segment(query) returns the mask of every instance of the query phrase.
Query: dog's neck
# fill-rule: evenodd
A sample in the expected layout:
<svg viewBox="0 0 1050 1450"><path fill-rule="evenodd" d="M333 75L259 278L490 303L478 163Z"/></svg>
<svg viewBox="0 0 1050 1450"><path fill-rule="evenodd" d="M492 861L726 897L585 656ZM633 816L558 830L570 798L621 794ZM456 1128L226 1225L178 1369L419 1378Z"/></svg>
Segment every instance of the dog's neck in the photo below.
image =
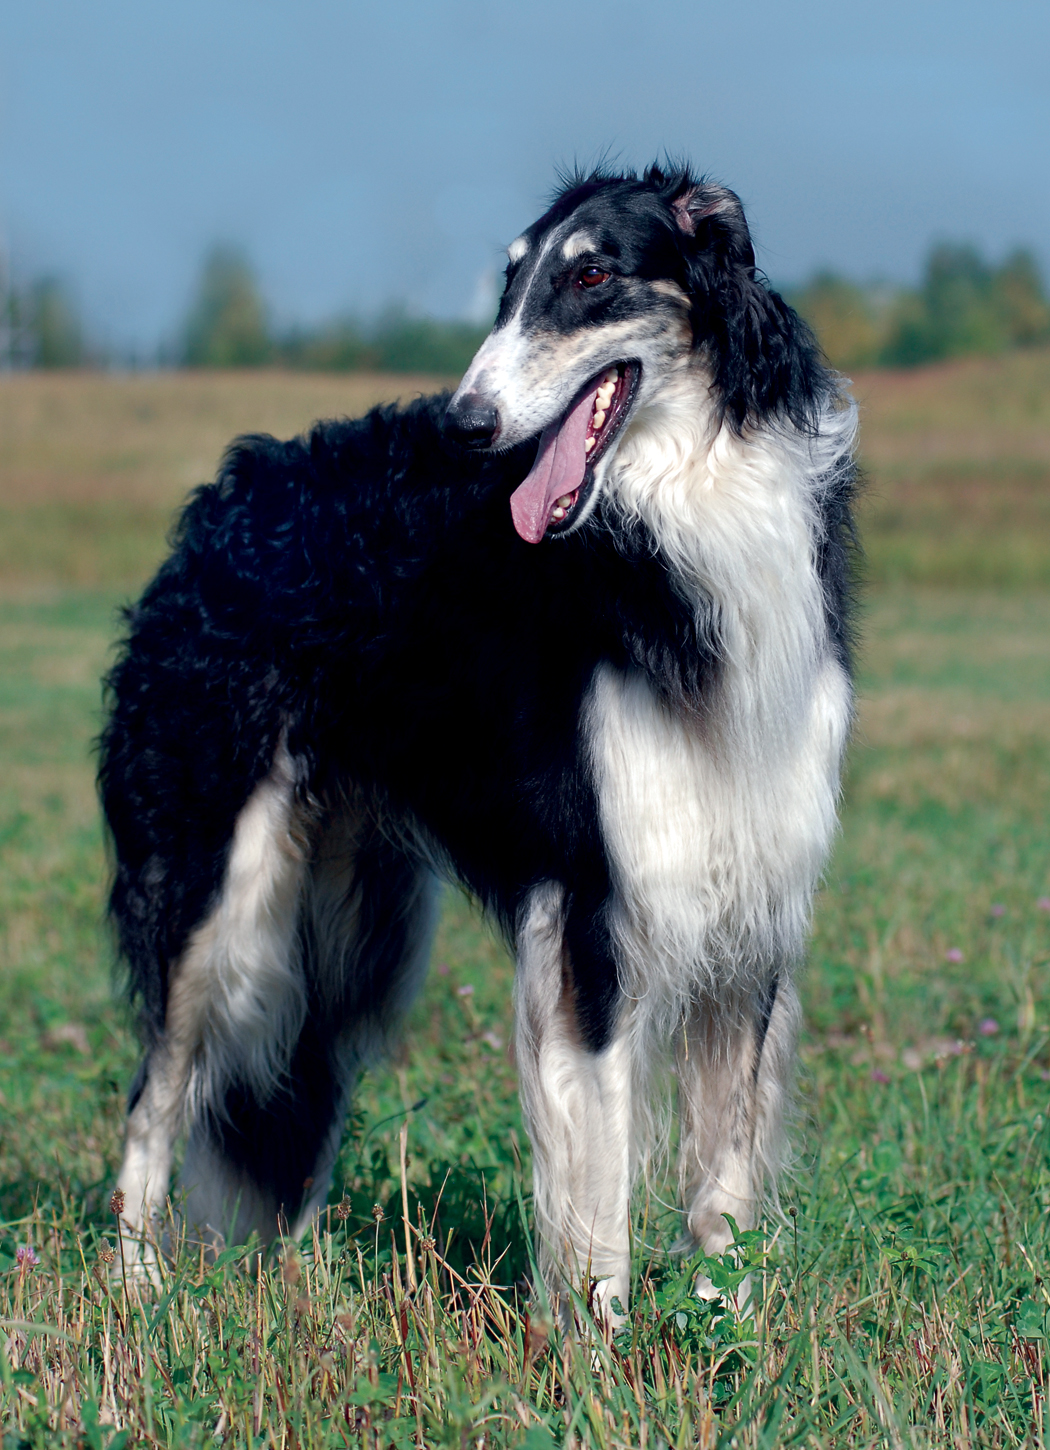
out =
<svg viewBox="0 0 1050 1450"><path fill-rule="evenodd" d="M689 360L668 375L655 396L640 408L612 458L605 486L608 500L628 524L641 524L652 537L686 598L713 602L725 664L725 688L733 699L730 714L748 737L760 736L767 751L810 705L814 675L825 667L830 651L823 587L818 573L817 552L824 526L819 504L828 476L850 458L856 431L856 406L831 398L812 435L804 435L787 420L757 425L739 434L720 418L708 376L699 362Z"/></svg>

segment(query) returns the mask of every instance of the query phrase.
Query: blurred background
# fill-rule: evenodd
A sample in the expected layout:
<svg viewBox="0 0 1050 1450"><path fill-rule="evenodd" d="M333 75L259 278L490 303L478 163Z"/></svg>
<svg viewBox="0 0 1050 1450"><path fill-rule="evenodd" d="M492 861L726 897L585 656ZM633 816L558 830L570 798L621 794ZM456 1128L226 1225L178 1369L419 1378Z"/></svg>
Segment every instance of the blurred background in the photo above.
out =
<svg viewBox="0 0 1050 1450"><path fill-rule="evenodd" d="M493 317L505 245L542 212L559 168L683 158L742 195L765 273L812 322L832 362L850 374L861 413L863 599L858 618L858 715L845 784L840 838L818 900L805 996L797 1171L788 1184L795 1266L820 1300L809 1312L814 1375L783 1420L812 1445L874 1444L893 1395L903 1444L937 1412L931 1443L1041 1444L1046 1362L1010 1359L1009 1335L1050 1343L1042 1284L1050 1281L1050 848L1050 9L1043 0L754 0L747 6L692 0L530 0L178 0L0 0L0 1313L9 1327L42 1313L80 1326L82 1395L109 1351L89 1349L78 1254L114 1226L106 1213L138 1047L112 991L112 948L103 923L107 865L93 782L93 744L121 612L161 561L175 510L239 431L299 432L314 419L453 384ZM514 1279L526 1262L515 1187L529 1163L510 1056L512 963L463 900L449 893L429 983L411 1021L405 1053L364 1081L334 1182L370 1273L386 1273L373 1207L399 1203L399 1130L410 1121L409 1184L432 1222L439 1201L464 1255L483 1238ZM155 1404L225 1424L225 1370L191 1335ZM19 1444L44 1443L47 1415L74 1390L20 1341L23 1367L9 1420ZM1002 1417L1004 1375L1017 1380L1009 1431L973 1431L975 1403ZM646 1229L659 1248L679 1232L671 1213ZM770 1426L782 1415L780 1368L770 1380ZM845 1401L870 1422L846 1432Z"/></svg>
<svg viewBox="0 0 1050 1450"><path fill-rule="evenodd" d="M458 368L493 313L503 246L540 213L558 168L607 160L636 167L670 153L737 189L754 227L762 267L813 318L838 366L905 365L1047 341L1050 331L1044 279L1050 256L1050 94L1046 77L1050 16L1038 0L890 2L874 7L810 0L788 7L764 0L743 10L676 0L640 7L611 0L600 9L537 0L525 10L504 0L405 0L384 6L351 0L186 0L176 7L143 6L130 0L46 0L0 7L0 248L4 299L0 365L285 364L308 367Z"/></svg>
<svg viewBox="0 0 1050 1450"><path fill-rule="evenodd" d="M989 1053L1041 1103L1049 1075L1050 881L1046 828L1050 803L1050 12L1044 0L905 0L727 4L466 0L182 0L175 6L132 0L0 0L0 1217L27 1214L54 1189L55 1162L76 1223L106 1200L136 1048L110 995L110 946L100 927L106 869L93 786L91 746L120 605L136 594L162 557L173 512L238 431L298 432L313 420L454 382L493 316L505 245L542 211L560 167L684 157L743 196L764 270L814 324L831 361L851 374L862 417L864 575L858 713L838 848L820 900L806 994L805 1105L821 1118L824 1151L863 1166L866 1142L898 1133L883 1113L913 1100L915 1075L950 1060L981 1099L981 1133L1020 1109L973 1075ZM508 1040L511 966L461 904L449 905L434 977L411 1031L428 1050L367 1081L358 1122L381 1124L403 1103L430 1102L411 1129L419 1184L433 1161L504 1165L518 1118ZM976 1156L930 1170L970 1189L988 1175ZM1033 1185L1019 1168L1016 1200L1046 1225ZM365 1214L392 1189L360 1172Z"/></svg>

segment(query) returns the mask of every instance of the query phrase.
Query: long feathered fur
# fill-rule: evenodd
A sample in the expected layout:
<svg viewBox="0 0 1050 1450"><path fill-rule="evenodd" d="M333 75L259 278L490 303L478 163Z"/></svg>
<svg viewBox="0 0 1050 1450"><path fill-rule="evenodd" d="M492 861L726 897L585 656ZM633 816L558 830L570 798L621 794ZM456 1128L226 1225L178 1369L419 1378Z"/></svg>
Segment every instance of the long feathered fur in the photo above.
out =
<svg viewBox="0 0 1050 1450"><path fill-rule="evenodd" d="M482 900L518 952L518 1061L534 1153L538 1238L552 1287L590 1266L608 1306L626 1293L630 1185L658 1136L654 1075L674 1057L680 1085L682 1188L688 1233L711 1248L726 1241L725 1212L746 1223L778 1165L797 1007L791 978L802 952L812 893L834 826L839 764L850 716L851 490L855 411L804 326L758 274L743 211L732 191L677 168L570 178L543 217L511 246L498 323L456 393L317 426L303 439L241 438L181 514L171 555L134 609L109 688L99 783L116 861L110 908L142 1020L148 1056L132 1100L122 1186L144 1226L166 1191L174 1137L188 1120L187 1211L211 1233L273 1230L281 1214L302 1223L323 1199L353 1078L387 1043L425 968L436 873L454 877ZM616 378L610 437L536 543L518 535L507 500L530 483L539 434L550 440L602 377Z"/></svg>

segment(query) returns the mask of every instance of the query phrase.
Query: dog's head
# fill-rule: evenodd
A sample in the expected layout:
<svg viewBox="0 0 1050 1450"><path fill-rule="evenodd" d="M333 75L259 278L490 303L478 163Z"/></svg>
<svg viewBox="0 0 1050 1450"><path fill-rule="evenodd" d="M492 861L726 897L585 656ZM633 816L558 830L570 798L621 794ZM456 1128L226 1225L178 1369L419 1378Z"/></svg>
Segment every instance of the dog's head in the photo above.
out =
<svg viewBox="0 0 1050 1450"><path fill-rule="evenodd" d="M753 247L740 201L732 191L681 171L669 176L653 166L643 176L598 174L566 184L548 211L509 246L505 288L494 328L474 359L448 408L446 429L468 447L504 450L538 436L537 462L511 500L515 527L530 542L575 529L590 514L619 439L637 410L658 396L669 375L698 361L703 364L718 414L737 430L779 414L807 427L829 385L810 332L756 273Z"/></svg>

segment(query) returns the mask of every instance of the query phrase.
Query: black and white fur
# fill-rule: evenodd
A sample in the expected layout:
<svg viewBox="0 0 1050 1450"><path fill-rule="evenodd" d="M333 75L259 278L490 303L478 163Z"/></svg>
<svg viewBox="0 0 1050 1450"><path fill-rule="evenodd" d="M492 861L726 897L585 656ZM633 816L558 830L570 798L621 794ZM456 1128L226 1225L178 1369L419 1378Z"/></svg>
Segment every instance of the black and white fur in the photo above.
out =
<svg viewBox="0 0 1050 1450"><path fill-rule="evenodd" d="M800 321L758 275L740 201L723 187L651 168L645 175L574 177L542 218L512 244L499 318L456 393L316 427L303 439L241 438L182 513L173 553L129 615L129 634L113 674L99 779L116 861L111 907L146 1032L146 1058L131 1099L122 1186L131 1227L147 1226L167 1196L176 1135L189 1129L182 1180L191 1219L214 1234L272 1236L284 1219L297 1234L325 1200L349 1095L358 1072L386 1048L425 972L439 875L457 878L490 909L517 951L517 1059L534 1160L536 1231L551 1288L590 1275L603 1305L628 1298L630 1189L661 1132L659 1077L673 1061L680 1095L680 1185L688 1238L716 1252L730 1239L725 1213L747 1227L778 1169L797 1015L795 984L815 884L834 832L840 763L852 711L848 653L849 540L855 412ZM536 544L514 532L508 500L529 473L540 436L604 375L618 379L608 422L582 486Z"/></svg>

